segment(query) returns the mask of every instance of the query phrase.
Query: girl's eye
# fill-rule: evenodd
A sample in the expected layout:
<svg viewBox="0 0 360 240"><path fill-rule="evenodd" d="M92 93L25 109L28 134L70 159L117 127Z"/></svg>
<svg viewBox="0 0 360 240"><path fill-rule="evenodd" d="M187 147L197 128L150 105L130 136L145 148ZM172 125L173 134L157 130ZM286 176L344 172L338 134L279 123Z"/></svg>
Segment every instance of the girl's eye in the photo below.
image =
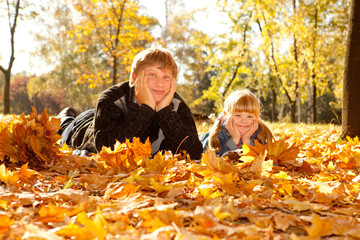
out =
<svg viewBox="0 0 360 240"><path fill-rule="evenodd" d="M148 75L152 78L155 78L156 76L156 74L152 73L151 73Z"/></svg>

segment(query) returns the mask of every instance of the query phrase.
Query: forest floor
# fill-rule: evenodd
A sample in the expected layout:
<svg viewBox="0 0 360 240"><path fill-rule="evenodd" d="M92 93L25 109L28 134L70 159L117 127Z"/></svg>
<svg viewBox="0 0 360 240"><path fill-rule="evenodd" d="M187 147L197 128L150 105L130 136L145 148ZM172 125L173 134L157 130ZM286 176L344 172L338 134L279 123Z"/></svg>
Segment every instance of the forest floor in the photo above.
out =
<svg viewBox="0 0 360 240"><path fill-rule="evenodd" d="M236 153L226 158L215 157L214 152L208 151L197 161L191 160L187 154L158 153L155 157L150 157L151 147L149 142L141 143L136 137L132 142L118 143L114 151L104 148L101 152L90 157L72 156L72 150L66 147L60 148L57 144L59 137L56 133L59 123L45 113L39 114L34 113L29 116L14 116L3 118L0 124L0 198L0 238L7 239L192 239L360 239L360 167L360 139L339 140L341 127L334 125L316 125L279 123L269 124L276 137L276 142L266 145L244 146L242 154ZM209 128L208 123L198 124L200 134Z"/></svg>

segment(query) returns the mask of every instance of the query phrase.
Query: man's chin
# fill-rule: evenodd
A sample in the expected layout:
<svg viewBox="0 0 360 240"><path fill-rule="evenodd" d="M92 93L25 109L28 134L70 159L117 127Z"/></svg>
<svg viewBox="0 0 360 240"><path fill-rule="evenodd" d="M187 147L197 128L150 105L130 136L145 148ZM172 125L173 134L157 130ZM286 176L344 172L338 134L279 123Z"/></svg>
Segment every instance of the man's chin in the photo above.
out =
<svg viewBox="0 0 360 240"><path fill-rule="evenodd" d="M155 98L156 104L160 103L164 98L166 96L156 96Z"/></svg>

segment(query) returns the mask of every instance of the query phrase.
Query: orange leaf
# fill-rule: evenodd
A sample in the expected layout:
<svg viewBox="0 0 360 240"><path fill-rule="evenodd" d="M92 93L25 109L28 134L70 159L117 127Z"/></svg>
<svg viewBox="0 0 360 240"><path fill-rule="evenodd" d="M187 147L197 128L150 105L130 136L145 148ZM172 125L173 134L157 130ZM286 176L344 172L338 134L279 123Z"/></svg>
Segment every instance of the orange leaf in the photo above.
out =
<svg viewBox="0 0 360 240"><path fill-rule="evenodd" d="M56 231L56 234L70 239L72 238L80 240L85 240L94 239L94 237L92 234L82 227L76 224L70 223L69 224L64 227L63 227Z"/></svg>
<svg viewBox="0 0 360 240"><path fill-rule="evenodd" d="M145 172L160 173L166 173L170 167L171 168L177 161L177 160L175 157L167 155L164 156L161 152L158 152L154 157L153 159L147 158L144 161L145 164L144 169L147 171Z"/></svg>
<svg viewBox="0 0 360 240"><path fill-rule="evenodd" d="M108 188L105 192L104 197L102 197L106 200L111 199L115 199L120 198L127 197L132 194L136 193L140 187L134 184L130 183L125 183L127 184L121 184L117 186Z"/></svg>
<svg viewBox="0 0 360 240"><path fill-rule="evenodd" d="M0 181L4 182L9 188L17 188L19 178L18 174L15 174L6 168L4 164L3 163L0 167Z"/></svg>
<svg viewBox="0 0 360 240"><path fill-rule="evenodd" d="M288 166L293 166L298 167L302 165L302 163L297 161L296 159L299 153L300 149L293 144L290 145L282 139L279 139L281 140L271 142L267 144L268 156L269 158L273 160L274 164L276 164Z"/></svg>
<svg viewBox="0 0 360 240"><path fill-rule="evenodd" d="M81 204L76 208L72 209L68 209L63 207L56 206L50 203L48 206L42 206L39 211L38 213L39 215L37 220L43 222L43 223L56 222L62 222L65 216L72 216L82 211L86 208L86 204L85 202Z"/></svg>
<svg viewBox="0 0 360 240"><path fill-rule="evenodd" d="M29 182L31 178L37 174L35 171L31 170L28 169L28 163L25 164L20 168L19 172L19 176L22 182Z"/></svg>
<svg viewBox="0 0 360 240"><path fill-rule="evenodd" d="M128 148L133 150L135 155L137 155L146 157L150 157L151 155L151 144L149 138L147 139L145 143L141 143L139 138L135 137L134 136L132 144L129 140L126 140L126 144L128 147Z"/></svg>
<svg viewBox="0 0 360 240"><path fill-rule="evenodd" d="M226 173L224 174L230 173L236 171L235 167L233 166L223 158L217 157L215 151L211 150L208 148L205 153L202 156L201 162L207 166L207 169L209 172L210 175L213 172L217 172Z"/></svg>
<svg viewBox="0 0 360 240"><path fill-rule="evenodd" d="M13 223L15 221L9 217L10 216L4 215L0 215L0 233L4 233L4 232L8 231L8 230Z"/></svg>
<svg viewBox="0 0 360 240"><path fill-rule="evenodd" d="M83 225L87 232L97 239L101 240L105 239L105 235L106 237L108 223L102 215L99 210L97 210L94 217L94 220L88 218L85 212L80 212L82 213L77 214L77 221L81 224Z"/></svg>
<svg viewBox="0 0 360 240"><path fill-rule="evenodd" d="M5 156L9 157L11 162L22 165L28 162L30 166L42 168L48 164L51 164L55 155L60 153L57 141L62 137L55 132L60 128L60 120L54 118L49 120L46 109L39 118L34 107L31 116L26 116L24 114L12 119L8 124L8 128L0 128L0 141L1 147L0 152L0 156Z"/></svg>
<svg viewBox="0 0 360 240"><path fill-rule="evenodd" d="M305 228L305 229L310 237L315 238L331 235L332 233L332 222L330 221L326 218L322 218L317 215L315 215L312 220L311 223L311 227L309 227Z"/></svg>

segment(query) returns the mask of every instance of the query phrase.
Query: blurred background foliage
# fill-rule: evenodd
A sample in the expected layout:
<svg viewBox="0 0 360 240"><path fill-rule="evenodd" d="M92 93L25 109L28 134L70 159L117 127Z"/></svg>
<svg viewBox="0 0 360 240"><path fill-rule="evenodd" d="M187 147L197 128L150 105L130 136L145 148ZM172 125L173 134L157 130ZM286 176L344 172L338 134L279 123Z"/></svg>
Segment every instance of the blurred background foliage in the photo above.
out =
<svg viewBox="0 0 360 240"><path fill-rule="evenodd" d="M10 91L11 114L30 113L32 105L41 113L46 107L49 113L54 115L67 106L72 106L81 111L93 107L100 92L112 85L129 79L130 67L134 56L141 50L154 45L161 45L167 48L174 54L180 70L177 91L190 106L194 114L208 116L213 113L217 114L221 111L224 99L234 88L250 88L262 101L262 118L268 121L278 122L330 123L341 124L341 94L350 0L260 0L218 0L208 7L221 13L222 18L217 20L224 23L224 31L217 34L208 34L194 27L195 16L199 13L207 13L207 8L187 10L182 0L164 0L165 8L165 23L162 24L136 0L50 0L31 4L37 13L29 18L35 26L41 26L42 31L34 31L37 46L31 52L45 63L51 70L40 74L19 73L12 75ZM4 77L0 72L0 88L4 87ZM0 104L3 100L3 89L0 93ZM29 7L27 3L21 10L25 11Z"/></svg>

